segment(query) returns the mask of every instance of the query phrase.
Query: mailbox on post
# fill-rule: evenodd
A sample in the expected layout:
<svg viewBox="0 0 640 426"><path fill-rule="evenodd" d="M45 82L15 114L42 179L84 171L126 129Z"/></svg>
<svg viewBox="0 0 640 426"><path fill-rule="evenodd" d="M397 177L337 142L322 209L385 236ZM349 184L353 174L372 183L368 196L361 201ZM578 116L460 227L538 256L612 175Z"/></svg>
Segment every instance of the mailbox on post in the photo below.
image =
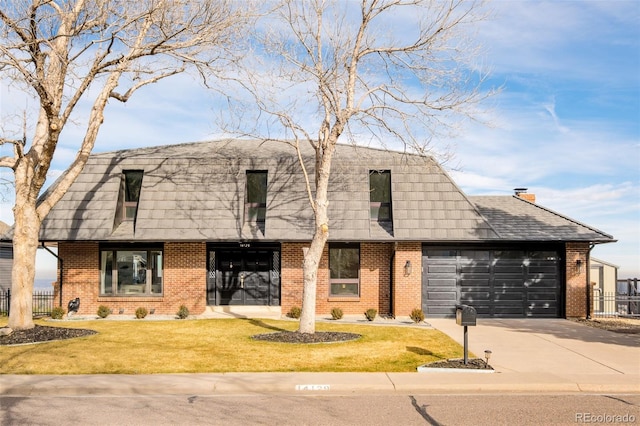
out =
<svg viewBox="0 0 640 426"><path fill-rule="evenodd" d="M464 364L467 365L468 363L468 331L467 326L476 326L476 321L477 313L474 307L467 305L456 305L456 323L459 325L464 326Z"/></svg>
<svg viewBox="0 0 640 426"><path fill-rule="evenodd" d="M476 310L472 306L466 305L456 305L456 324L463 326L476 326L476 320L477 314Z"/></svg>

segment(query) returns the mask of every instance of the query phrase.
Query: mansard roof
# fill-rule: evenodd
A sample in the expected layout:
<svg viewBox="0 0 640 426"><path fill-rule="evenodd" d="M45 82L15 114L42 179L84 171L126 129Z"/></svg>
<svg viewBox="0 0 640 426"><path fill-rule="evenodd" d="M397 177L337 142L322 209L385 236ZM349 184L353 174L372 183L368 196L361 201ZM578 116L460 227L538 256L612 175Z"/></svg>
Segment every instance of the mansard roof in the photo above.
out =
<svg viewBox="0 0 640 426"><path fill-rule="evenodd" d="M303 153L307 172L305 176L292 146L286 142L234 139L125 150L92 155L80 176L43 222L41 236L42 241L121 241L133 242L156 241L306 241L311 240L314 224L305 181L313 186L314 174L313 151L305 143ZM467 197L433 158L405 153L348 145L338 145L334 156L329 192L330 240L335 241L396 241L477 242L537 238L551 240L593 238L605 239L610 236L565 218L573 228L563 228L556 221L563 216L528 213L542 222L535 233L533 220L526 221L533 231L518 235L515 222L527 219L527 215L508 217L511 211L503 201L488 197ZM265 227L259 229L244 222L246 171L266 171L268 177ZM374 170L389 170L391 174L392 227L370 220L369 173ZM122 175L126 170L142 170L144 174L135 222L118 222L116 218ZM494 208L490 207L493 199L498 203Z"/></svg>

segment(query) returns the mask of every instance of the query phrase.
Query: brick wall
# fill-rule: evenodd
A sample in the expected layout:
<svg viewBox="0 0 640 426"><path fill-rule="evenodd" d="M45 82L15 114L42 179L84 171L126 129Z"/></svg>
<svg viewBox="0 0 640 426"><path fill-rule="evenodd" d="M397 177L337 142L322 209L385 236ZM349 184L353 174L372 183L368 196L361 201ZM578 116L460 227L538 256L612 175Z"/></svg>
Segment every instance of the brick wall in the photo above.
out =
<svg viewBox="0 0 640 426"><path fill-rule="evenodd" d="M391 284L391 259L393 251L393 243L363 243L361 246L361 279L362 293L361 297L362 303L361 309L358 313L362 313L370 307L376 308L379 314L384 315L391 313L390 298Z"/></svg>
<svg viewBox="0 0 640 426"><path fill-rule="evenodd" d="M589 243L567 243L566 248L566 318L586 318L587 312L587 266L587 255L589 248ZM577 260L581 260L582 264L580 272L577 264Z"/></svg>
<svg viewBox="0 0 640 426"><path fill-rule="evenodd" d="M402 317L409 316L411 312L414 308L421 308L422 262L422 251L420 242L401 242L397 244L395 253L394 262L395 279L393 289L393 312L396 317ZM405 275L404 268L407 261L411 261L412 269L410 276Z"/></svg>
<svg viewBox="0 0 640 426"><path fill-rule="evenodd" d="M86 315L95 314L99 305L98 299L100 279L99 272L99 247L97 243L82 242L84 243L58 243L58 256L63 260L63 266L62 307L66 310L69 301L78 297L80 298L80 308L78 313ZM54 305L58 306L60 299L59 295L60 271L58 271L58 280L54 288Z"/></svg>
<svg viewBox="0 0 640 426"><path fill-rule="evenodd" d="M294 306L301 307L302 301L303 277L302 273L303 255L303 248L308 246L308 244L302 243L283 243L281 247L281 310L284 315Z"/></svg>
<svg viewBox="0 0 640 426"><path fill-rule="evenodd" d="M146 307L150 312L153 308L156 314L174 315L183 303L191 314L201 314L206 308L206 243L165 243L163 261L163 296L99 296L100 283L99 266L99 245L95 243L59 243L58 255L63 261L64 271L62 295L63 306L65 310L69 300L79 297L81 301L79 315L95 315L99 305L107 305L116 315L122 310L125 315L133 315L138 307ZM55 300L58 301L59 283L55 288Z"/></svg>
<svg viewBox="0 0 640 426"><path fill-rule="evenodd" d="M328 244L325 248L318 272L316 304L316 314L329 316L332 308L340 307L345 315L363 315L365 310L371 308L377 309L379 314L387 314L390 310L390 284L391 270L390 260L392 253L393 243L361 243L360 248L361 267L360 272L360 297L329 297L329 288ZM301 307L302 301L303 277L302 273L303 249L309 245L305 243L283 243L281 255L282 261L281 273L282 291L281 310L285 314L294 306Z"/></svg>
<svg viewBox="0 0 640 426"><path fill-rule="evenodd" d="M162 313L169 314L175 314L183 303L191 314L201 314L206 309L206 276L207 272L206 257L206 242L198 243L165 243L164 254L165 259L164 278L164 299Z"/></svg>
<svg viewBox="0 0 640 426"><path fill-rule="evenodd" d="M156 314L175 314L181 304L186 305L192 314L200 314L206 309L206 243L166 243L164 247L164 293L162 297L99 297L99 247L97 243L59 243L58 253L64 264L62 303L65 309L69 300L80 297L81 303L79 314L94 315L99 305L106 305L116 313L123 309L125 314L132 315L139 306L154 310ZM393 257L394 243L364 243L360 244L361 264L361 293L359 298L329 297L328 246L324 251L318 274L316 309L318 315L329 315L332 307L340 307L346 315L359 315L369 308L376 308L382 316L392 311L397 317L408 316L413 308L421 308L421 244L417 242L402 242L397 244ZM567 243L566 248L566 297L565 314L567 318L576 317L583 318L587 316L586 288L588 243ZM294 306L301 306L303 281L302 275L303 243L283 243L281 254L281 312L286 313ZM404 266L408 259L412 265L412 274L405 277ZM391 268L395 271L395 280L391 297ZM54 288L56 305L59 300L59 284ZM577 259L582 261L582 270L578 272Z"/></svg>

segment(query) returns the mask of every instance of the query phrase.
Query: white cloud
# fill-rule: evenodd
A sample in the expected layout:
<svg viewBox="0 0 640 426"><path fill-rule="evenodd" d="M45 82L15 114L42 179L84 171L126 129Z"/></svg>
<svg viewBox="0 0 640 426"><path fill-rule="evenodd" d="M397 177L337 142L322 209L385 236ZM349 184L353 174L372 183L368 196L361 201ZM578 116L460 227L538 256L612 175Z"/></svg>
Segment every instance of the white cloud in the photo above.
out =
<svg viewBox="0 0 640 426"><path fill-rule="evenodd" d="M624 82L637 81L637 74L631 73L628 68L611 66L606 51L593 51L598 46L639 46L637 23L640 16L640 4L633 0L607 1L576 1L517 1L499 1L491 4L495 12L493 20L486 21L481 28L480 35L489 51L497 73L523 72L531 75L553 73L559 77L595 81L601 84L603 77L610 78L615 75L616 79ZM635 28L633 33L628 32L628 28Z"/></svg>

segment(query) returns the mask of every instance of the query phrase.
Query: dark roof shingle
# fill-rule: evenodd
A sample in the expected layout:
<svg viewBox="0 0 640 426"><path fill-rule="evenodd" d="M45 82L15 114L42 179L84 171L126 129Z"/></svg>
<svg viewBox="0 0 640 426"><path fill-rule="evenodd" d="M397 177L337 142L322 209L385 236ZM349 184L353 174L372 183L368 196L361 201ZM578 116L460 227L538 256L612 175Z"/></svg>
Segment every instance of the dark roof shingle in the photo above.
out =
<svg viewBox="0 0 640 426"><path fill-rule="evenodd" d="M294 149L285 142L249 140L223 140L136 149L92 155L80 176L43 222L41 236L44 241L92 240L97 241L307 241L311 239L314 226L305 177ZM604 234L565 219L561 221L567 227L557 226L558 215L543 215L535 210L522 216L520 225L513 223L517 216L501 204L492 207L490 198L473 203L431 157L339 144L334 155L329 193L330 239L334 241L432 241L453 242L540 238L573 240L584 237L605 238ZM243 223L246 174L248 170L268 171L267 208L264 231ZM372 170L390 170L392 190L392 226L370 222L368 174ZM135 226L117 226L115 218L123 170L145 170ZM313 187L313 151L305 144L303 153L310 183ZM514 232L524 226L533 228L529 233Z"/></svg>
<svg viewBox="0 0 640 426"><path fill-rule="evenodd" d="M612 236L536 204L527 201L517 196L469 196L470 200L475 203L479 210L503 239L514 241L563 241L613 242Z"/></svg>

